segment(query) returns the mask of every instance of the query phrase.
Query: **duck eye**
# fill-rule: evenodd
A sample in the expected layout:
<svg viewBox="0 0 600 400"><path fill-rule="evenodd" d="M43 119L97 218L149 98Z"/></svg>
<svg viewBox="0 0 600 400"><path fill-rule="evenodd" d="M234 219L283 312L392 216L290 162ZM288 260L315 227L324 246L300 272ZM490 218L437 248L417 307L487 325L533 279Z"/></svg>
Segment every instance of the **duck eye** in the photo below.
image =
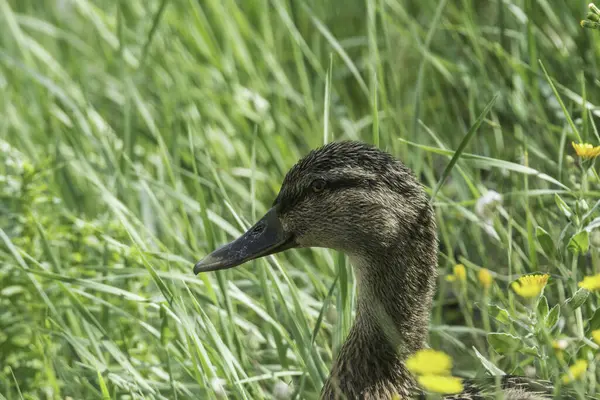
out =
<svg viewBox="0 0 600 400"><path fill-rule="evenodd" d="M320 192L324 190L326 185L326 182L322 179L316 179L311 183L311 187L314 193L315 192Z"/></svg>

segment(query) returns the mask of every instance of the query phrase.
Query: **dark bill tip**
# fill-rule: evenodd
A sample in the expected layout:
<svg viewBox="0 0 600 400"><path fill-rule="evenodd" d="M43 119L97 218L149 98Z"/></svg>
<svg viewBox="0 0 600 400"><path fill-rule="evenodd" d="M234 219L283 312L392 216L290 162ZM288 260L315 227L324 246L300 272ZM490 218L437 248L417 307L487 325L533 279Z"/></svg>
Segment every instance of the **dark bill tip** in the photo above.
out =
<svg viewBox="0 0 600 400"><path fill-rule="evenodd" d="M207 256L195 264L193 271L196 275L201 272L208 272L227 268L223 266L224 260L216 258L208 254Z"/></svg>

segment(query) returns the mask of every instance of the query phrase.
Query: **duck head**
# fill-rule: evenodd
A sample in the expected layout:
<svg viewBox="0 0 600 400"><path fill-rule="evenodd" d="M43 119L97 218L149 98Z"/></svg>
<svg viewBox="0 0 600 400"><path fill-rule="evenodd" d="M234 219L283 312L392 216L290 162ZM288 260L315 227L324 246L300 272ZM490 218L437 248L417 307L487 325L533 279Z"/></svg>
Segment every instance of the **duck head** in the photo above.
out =
<svg viewBox="0 0 600 400"><path fill-rule="evenodd" d="M292 167L285 177L280 191L271 208L259 221L240 237L209 254L194 266L194 273L232 268L254 259L277 253L291 248L310 247L323 247L341 251L352 257L378 252L385 252L388 248L410 243L421 230L419 226L431 218L430 207L424 191L409 169L389 154L369 145L359 142L348 141L331 143L311 152Z"/></svg>

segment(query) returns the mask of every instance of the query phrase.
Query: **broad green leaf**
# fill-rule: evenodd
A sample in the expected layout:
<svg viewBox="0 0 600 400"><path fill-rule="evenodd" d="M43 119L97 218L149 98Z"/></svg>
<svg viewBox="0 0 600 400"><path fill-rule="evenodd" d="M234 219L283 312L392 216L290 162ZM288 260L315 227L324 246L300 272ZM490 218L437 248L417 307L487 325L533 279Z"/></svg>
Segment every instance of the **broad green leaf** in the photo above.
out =
<svg viewBox="0 0 600 400"><path fill-rule="evenodd" d="M527 354L535 356L539 356L539 350L534 346L525 346L521 348L520 347L519 352L522 353Z"/></svg>
<svg viewBox="0 0 600 400"><path fill-rule="evenodd" d="M485 369L493 376L503 376L507 374L486 358L481 354L479 352L474 346L473 349L475 353L475 354L478 358L482 364Z"/></svg>
<svg viewBox="0 0 600 400"><path fill-rule="evenodd" d="M490 304L488 305L489 309L489 314L497 321L503 324L508 325L511 323L511 319L509 314L507 310L500 307L494 304Z"/></svg>
<svg viewBox="0 0 600 400"><path fill-rule="evenodd" d="M587 299L589 295L589 291L587 289L581 288L573 295L573 296L565 301L565 305L566 304L573 310L574 310L582 306Z"/></svg>
<svg viewBox="0 0 600 400"><path fill-rule="evenodd" d="M582 215L588 211L589 211L589 206L585 200L586 199L580 199L576 201L576 210L578 211L578 215Z"/></svg>
<svg viewBox="0 0 600 400"><path fill-rule="evenodd" d="M500 354L505 354L514 352L519 350L523 348L522 343L522 339L507 333L491 333L487 335L488 342L494 349L494 350Z"/></svg>
<svg viewBox="0 0 600 400"><path fill-rule="evenodd" d="M536 237L545 254L550 257L553 257L555 254L555 246L551 237L544 229L537 225L536 230Z"/></svg>
<svg viewBox="0 0 600 400"><path fill-rule="evenodd" d="M546 298L543 294L542 296L540 296L538 300L537 307L538 317L541 319L545 319L549 312L549 308L548 303Z"/></svg>
<svg viewBox="0 0 600 400"><path fill-rule="evenodd" d="M587 230L584 230L572 236L568 244L568 249L574 253L579 254L584 254L588 252L589 246L589 234Z"/></svg>
<svg viewBox="0 0 600 400"><path fill-rule="evenodd" d="M570 219L573 213L571 209L563 199L557 194L555 194L555 201L558 207L563 214L569 219Z"/></svg>
<svg viewBox="0 0 600 400"><path fill-rule="evenodd" d="M589 322L588 330L591 331L595 330L600 329L600 308L599 308L595 310L595 311Z"/></svg>
<svg viewBox="0 0 600 400"><path fill-rule="evenodd" d="M560 316L560 306L557 304L552 308L548 314L545 319L545 324L548 329L552 329L556 324L557 323Z"/></svg>

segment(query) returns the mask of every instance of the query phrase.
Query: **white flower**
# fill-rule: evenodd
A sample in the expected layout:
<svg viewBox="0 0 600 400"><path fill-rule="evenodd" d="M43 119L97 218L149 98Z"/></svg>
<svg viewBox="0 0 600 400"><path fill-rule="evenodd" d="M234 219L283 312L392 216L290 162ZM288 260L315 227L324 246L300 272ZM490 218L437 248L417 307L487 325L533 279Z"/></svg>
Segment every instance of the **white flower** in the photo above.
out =
<svg viewBox="0 0 600 400"><path fill-rule="evenodd" d="M290 399L293 393L293 389L292 386L280 380L275 383L273 390L273 395L275 399L280 400L286 400Z"/></svg>
<svg viewBox="0 0 600 400"><path fill-rule="evenodd" d="M226 398L227 394L224 386L226 382L223 378L215 377L210 380L210 386L217 398Z"/></svg>
<svg viewBox="0 0 600 400"><path fill-rule="evenodd" d="M261 116L264 116L267 111L269 110L270 106L269 102L266 99L256 92L244 87L238 86L240 87L236 87L236 96L242 101L248 104L252 104L255 112Z"/></svg>
<svg viewBox="0 0 600 400"><path fill-rule="evenodd" d="M536 377L537 374L535 366L529 365L524 368L524 372L526 376L532 378Z"/></svg>
<svg viewBox="0 0 600 400"><path fill-rule="evenodd" d="M560 350L565 350L568 346L568 341L564 339L559 339L554 342L555 348L556 348Z"/></svg>
<svg viewBox="0 0 600 400"><path fill-rule="evenodd" d="M475 206L475 212L483 221L483 225L482 227L487 234L495 239L499 240L499 237L493 225L493 221L492 220L496 210L502 203L502 196L497 192L489 189L485 194L478 199Z"/></svg>
<svg viewBox="0 0 600 400"><path fill-rule="evenodd" d="M330 304L327 309L325 315L326 320L332 324L335 324L338 320L338 312L336 306L332 304Z"/></svg>
<svg viewBox="0 0 600 400"><path fill-rule="evenodd" d="M502 196L497 192L492 190L488 190L485 194L478 199L475 206L475 210L478 215L484 220L488 220L492 218L494 213L498 206L502 204Z"/></svg>

